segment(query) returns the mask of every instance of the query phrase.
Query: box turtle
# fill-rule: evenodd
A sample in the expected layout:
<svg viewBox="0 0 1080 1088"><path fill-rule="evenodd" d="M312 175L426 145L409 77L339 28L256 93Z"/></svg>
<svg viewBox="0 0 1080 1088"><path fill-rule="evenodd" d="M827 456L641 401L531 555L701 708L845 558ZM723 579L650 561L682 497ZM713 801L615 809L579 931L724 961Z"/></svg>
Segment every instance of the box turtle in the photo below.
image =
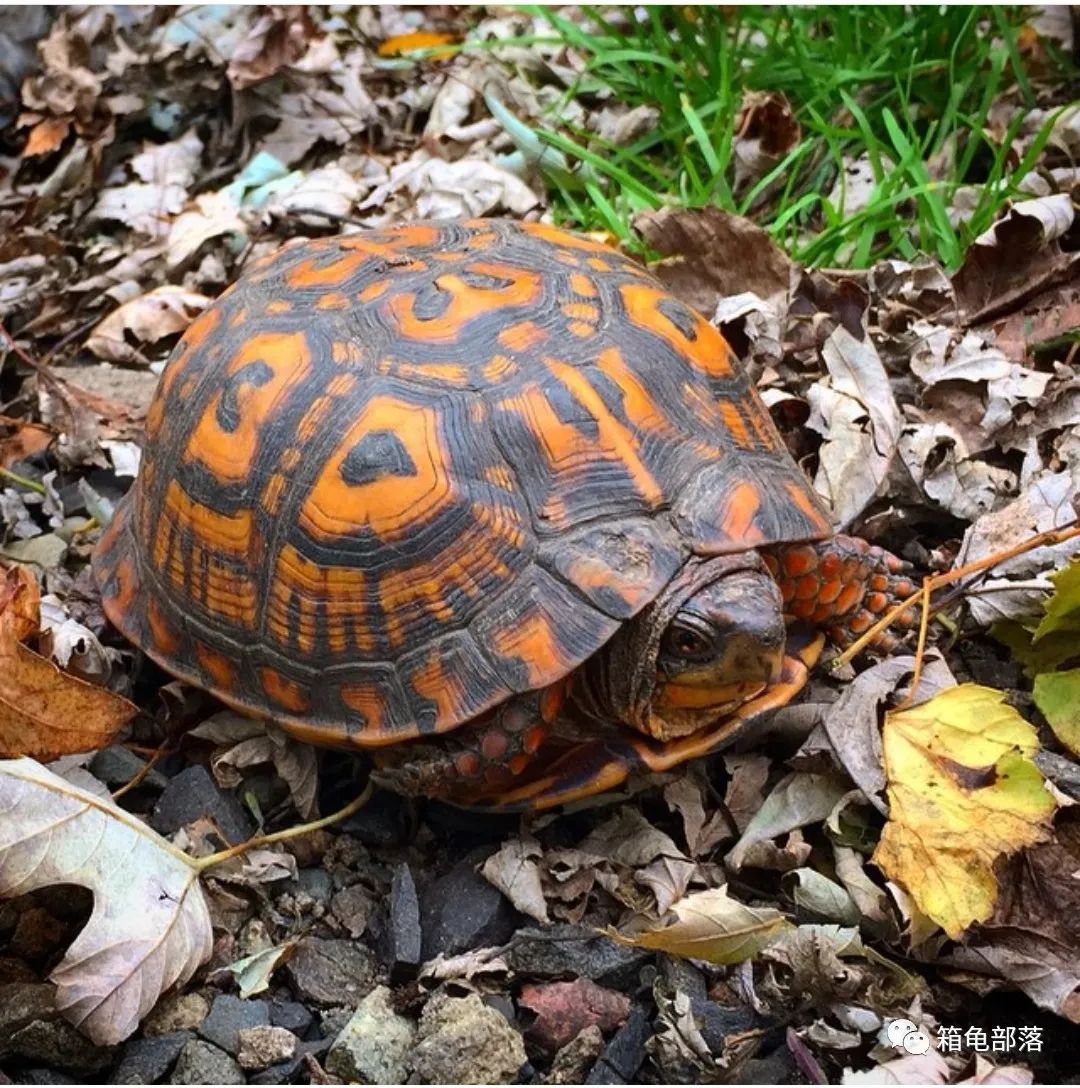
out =
<svg viewBox="0 0 1080 1088"><path fill-rule="evenodd" d="M188 328L165 370L148 416L141 472L96 549L93 565L110 621L162 667L243 712L267 717L306 742L372 749L377 780L399 790L469 803L546 807L608 789L635 773L662 770L721 746L749 719L794 697L826 641L847 643L911 585L899 559L858 539L834 535L820 501L786 450L760 398L717 330L632 261L598 242L547 225L478 220L434 222L290 244L256 263Z"/></svg>

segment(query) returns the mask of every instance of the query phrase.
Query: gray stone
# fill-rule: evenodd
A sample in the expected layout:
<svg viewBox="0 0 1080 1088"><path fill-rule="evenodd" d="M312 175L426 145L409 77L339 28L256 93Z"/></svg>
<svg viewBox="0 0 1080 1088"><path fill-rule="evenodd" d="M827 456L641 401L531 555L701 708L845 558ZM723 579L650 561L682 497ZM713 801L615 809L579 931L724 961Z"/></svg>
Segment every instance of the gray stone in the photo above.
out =
<svg viewBox="0 0 1080 1088"><path fill-rule="evenodd" d="M55 1006L55 988L52 984L23 982L14 982L0 986L0 1058L6 1053L5 1045L15 1033L35 1021L52 1019L58 1016Z"/></svg>
<svg viewBox="0 0 1080 1088"><path fill-rule="evenodd" d="M169 1081L173 1084L210 1085L215 1084L246 1084L243 1071L233 1058L211 1043L196 1039L188 1042L181 1051Z"/></svg>
<svg viewBox="0 0 1080 1088"><path fill-rule="evenodd" d="M379 790L372 797L359 811L339 825L340 831L359 840L365 846L378 849L388 849L408 842L412 833L409 807L404 798L391 792Z"/></svg>
<svg viewBox="0 0 1080 1088"><path fill-rule="evenodd" d="M123 1058L111 1078L113 1084L154 1084L168 1072L184 1047L194 1036L188 1031L178 1031L162 1035L152 1036L131 1040L125 1046Z"/></svg>
<svg viewBox="0 0 1080 1088"><path fill-rule="evenodd" d="M272 1025L286 1028L302 1040L305 1036L314 1022L314 1016L308 1008L299 1002L276 999L270 1003L270 1020Z"/></svg>
<svg viewBox="0 0 1080 1088"><path fill-rule="evenodd" d="M422 959L430 960L440 953L450 956L481 947L502 945L515 933L517 913L500 891L478 874L472 861L463 861L426 888L419 897L422 929Z"/></svg>
<svg viewBox="0 0 1080 1088"><path fill-rule="evenodd" d="M232 995L222 994L215 998L209 1015L197 1029L200 1036L234 1056L239 1052L239 1032L244 1029L270 1025L269 1006L264 1000L252 999L244 1000Z"/></svg>
<svg viewBox="0 0 1080 1088"><path fill-rule="evenodd" d="M98 751L89 764L89 769L93 775L108 786L116 788L125 785L133 779L146 767L146 761L122 745L112 745ZM159 790L163 789L168 785L169 779L155 768L150 770L140 782L140 787L148 787Z"/></svg>
<svg viewBox="0 0 1080 1088"><path fill-rule="evenodd" d="M645 1045L651 1034L649 1023L644 1010L639 1006L635 1006L624 1024L610 1040L586 1079L585 1084L627 1084L632 1082L645 1057Z"/></svg>
<svg viewBox="0 0 1080 1088"><path fill-rule="evenodd" d="M286 970L300 996L323 1006L339 1006L347 1003L353 1008L374 988L376 975L376 965L373 954L365 947L352 941L323 939L310 937L301 941L286 966Z"/></svg>
<svg viewBox="0 0 1080 1088"><path fill-rule="evenodd" d="M242 1068L252 1070L262 1070L290 1059L296 1054L298 1039L290 1030L281 1027L266 1025L242 1029L239 1033L239 1042L237 1059Z"/></svg>
<svg viewBox="0 0 1080 1088"><path fill-rule="evenodd" d="M327 1071L347 1081L358 1081L370 1083L401 1084L405 1082L410 1057L417 1030L413 1021L395 1012L390 1003L391 992L386 986L379 986L366 996L331 1046L326 1062Z"/></svg>
<svg viewBox="0 0 1080 1088"><path fill-rule="evenodd" d="M652 952L620 945L583 927L569 924L560 924L540 929L533 927L518 930L506 958L517 975L528 978L552 979L585 977L601 985L625 992L636 990L641 970L651 962Z"/></svg>
<svg viewBox="0 0 1080 1088"><path fill-rule="evenodd" d="M240 843L252 835L255 827L243 806L233 794L219 788L207 770L198 764L184 770L169 781L155 807L149 821L150 825L161 834L169 835L200 818L210 818L230 844Z"/></svg>
<svg viewBox="0 0 1080 1088"><path fill-rule="evenodd" d="M46 1057L50 1066L68 1072L83 1074L95 1074L112 1065L116 1055L116 1047L96 1046L64 1020L35 1020L16 1032L4 1042L4 1053L37 1061Z"/></svg>
<svg viewBox="0 0 1080 1088"><path fill-rule="evenodd" d="M415 884L408 864L402 863L395 871L392 881L388 909L376 945L381 960L390 971L391 979L397 981L413 976L422 958L422 935L419 901Z"/></svg>
<svg viewBox="0 0 1080 1088"><path fill-rule="evenodd" d="M485 1005L475 993L459 998L437 994L426 1004L420 1020L418 1040L413 1056L413 1074L423 1082L438 1084L501 1084L514 1082L527 1058L521 1034L512 1027L501 1013Z"/></svg>

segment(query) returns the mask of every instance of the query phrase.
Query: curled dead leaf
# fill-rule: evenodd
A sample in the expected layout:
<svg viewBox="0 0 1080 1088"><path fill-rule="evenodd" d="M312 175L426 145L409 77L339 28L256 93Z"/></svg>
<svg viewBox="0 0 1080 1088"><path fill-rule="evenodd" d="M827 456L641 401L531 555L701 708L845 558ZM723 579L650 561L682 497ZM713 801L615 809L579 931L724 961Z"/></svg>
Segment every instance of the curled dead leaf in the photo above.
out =
<svg viewBox="0 0 1080 1088"><path fill-rule="evenodd" d="M778 936L789 924L780 912L771 908L751 908L730 897L725 887L687 895L670 908L675 921L630 935L608 928L603 931L618 943L635 947L659 950L675 956L700 959L717 964L736 964L751 959Z"/></svg>
<svg viewBox="0 0 1080 1088"><path fill-rule="evenodd" d="M137 712L135 705L107 690L74 677L20 643L19 632L26 632L31 619L26 604L18 605L16 599L28 600L27 575L16 568L8 570L0 587L0 756L9 757L28 755L44 759L105 747Z"/></svg>
<svg viewBox="0 0 1080 1088"><path fill-rule="evenodd" d="M194 318L208 306L211 300L205 296L174 285L163 285L126 302L96 325L87 340L86 347L97 357L113 363L146 365L149 361L142 354L137 345L151 345L167 337L183 332Z"/></svg>

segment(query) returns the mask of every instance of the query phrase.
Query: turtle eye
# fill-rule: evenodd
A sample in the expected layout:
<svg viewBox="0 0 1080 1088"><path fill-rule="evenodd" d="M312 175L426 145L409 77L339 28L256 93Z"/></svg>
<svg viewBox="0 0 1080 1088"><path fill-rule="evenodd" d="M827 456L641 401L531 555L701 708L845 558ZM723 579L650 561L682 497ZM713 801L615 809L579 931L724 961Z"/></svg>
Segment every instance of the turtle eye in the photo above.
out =
<svg viewBox="0 0 1080 1088"><path fill-rule="evenodd" d="M679 625L672 625L664 636L661 649L665 655L684 659L697 660L711 657L714 651L711 641L701 632Z"/></svg>

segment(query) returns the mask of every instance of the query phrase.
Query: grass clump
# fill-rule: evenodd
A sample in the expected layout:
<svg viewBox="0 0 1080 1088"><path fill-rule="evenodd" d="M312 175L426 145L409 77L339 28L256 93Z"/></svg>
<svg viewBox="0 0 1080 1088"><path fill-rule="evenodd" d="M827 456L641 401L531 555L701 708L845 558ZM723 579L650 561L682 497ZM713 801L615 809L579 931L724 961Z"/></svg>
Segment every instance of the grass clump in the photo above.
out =
<svg viewBox="0 0 1080 1088"><path fill-rule="evenodd" d="M865 266L882 258L928 252L955 270L972 239L987 228L1041 156L1051 121L1018 157L1013 144L1036 97L1024 54L1033 37L1024 29L1025 9L978 7L698 7L584 8L573 18L553 7L526 9L549 22L557 37L586 59L585 69L566 97L656 109L656 122L624 147L558 123L559 105L536 135L559 151L577 169L548 178L563 214L587 228L606 229L625 237L634 212L673 201L686 206L714 205L758 220L797 259L807 264ZM746 150L753 138L782 146L762 174L745 170ZM962 186L968 198L963 217L953 211L953 199Z"/></svg>

